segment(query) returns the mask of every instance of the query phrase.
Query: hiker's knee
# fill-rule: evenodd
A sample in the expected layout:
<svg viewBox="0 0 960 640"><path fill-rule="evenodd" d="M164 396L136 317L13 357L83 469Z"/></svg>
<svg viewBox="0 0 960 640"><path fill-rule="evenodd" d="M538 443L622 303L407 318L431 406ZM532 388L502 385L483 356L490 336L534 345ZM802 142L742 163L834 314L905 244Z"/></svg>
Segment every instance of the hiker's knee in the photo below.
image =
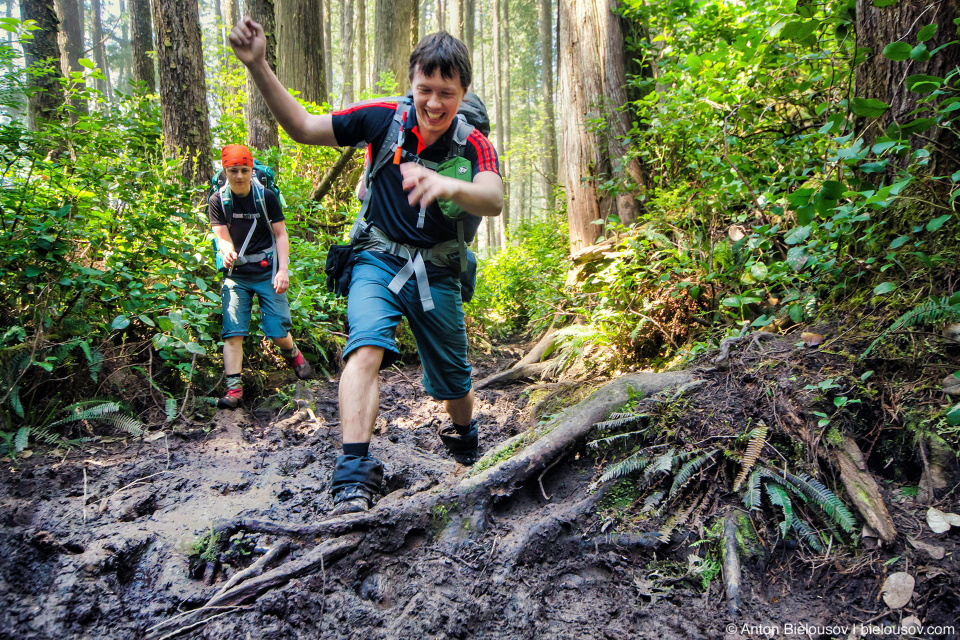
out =
<svg viewBox="0 0 960 640"><path fill-rule="evenodd" d="M355 372L376 375L379 370L385 351L383 347L368 345L363 345L353 350L349 355L347 361L347 368Z"/></svg>

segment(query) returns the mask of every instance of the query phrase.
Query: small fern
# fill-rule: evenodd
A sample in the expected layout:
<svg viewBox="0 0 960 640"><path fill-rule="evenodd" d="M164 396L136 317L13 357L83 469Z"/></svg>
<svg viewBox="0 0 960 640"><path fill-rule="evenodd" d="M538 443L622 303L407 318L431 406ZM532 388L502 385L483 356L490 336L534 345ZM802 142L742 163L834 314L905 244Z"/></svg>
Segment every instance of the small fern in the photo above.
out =
<svg viewBox="0 0 960 640"><path fill-rule="evenodd" d="M165 406L166 422L171 422L176 418L177 412L177 403L175 398L170 398L168 397L165 402Z"/></svg>
<svg viewBox="0 0 960 640"><path fill-rule="evenodd" d="M765 443L768 431L768 426L762 422L752 430L752 434L741 464L741 469L734 482L733 491L738 491L741 485L758 459Z"/></svg>
<svg viewBox="0 0 960 640"><path fill-rule="evenodd" d="M632 473L646 469L652 459L644 450L640 450L627 458L619 462L608 466L597 482L596 484L600 484L623 477Z"/></svg>
<svg viewBox="0 0 960 640"><path fill-rule="evenodd" d="M614 429L629 425L635 424L645 417L647 417L643 414L612 414L608 420L594 424L594 429Z"/></svg>
<svg viewBox="0 0 960 640"><path fill-rule="evenodd" d="M661 502L665 495L665 491L656 491L647 496L640 513L648 513L657 507Z"/></svg>
<svg viewBox="0 0 960 640"><path fill-rule="evenodd" d="M669 497L674 497L693 477L702 467L712 460L718 450L714 449L695 458L685 463L677 473L675 477L669 493Z"/></svg>
<svg viewBox="0 0 960 640"><path fill-rule="evenodd" d="M141 436L145 432L146 426L134 417L121 413L121 407L119 403L111 401L92 400L75 403L65 409L71 414L49 425L51 428L75 422L87 420L94 420L111 423L133 436Z"/></svg>
<svg viewBox="0 0 960 640"><path fill-rule="evenodd" d="M821 483L805 474L795 475L785 471L783 477L803 493L807 498L818 506L825 512L845 531L849 533L853 532L856 526L856 521L853 515L836 495Z"/></svg>
<svg viewBox="0 0 960 640"><path fill-rule="evenodd" d="M669 473L672 469L677 458L675 454L675 449L671 448L669 451L657 457L653 463L644 470L644 478L648 483L659 473Z"/></svg>
<svg viewBox="0 0 960 640"><path fill-rule="evenodd" d="M792 521L792 527L800 539L817 552L823 553L825 550L819 535L802 519L797 518Z"/></svg>
<svg viewBox="0 0 960 640"><path fill-rule="evenodd" d="M955 293L953 296L929 300L908 311L899 317L872 342L860 356L859 360L867 357L877 344L896 331L921 324L931 324L941 322L945 320L953 320L960 319L960 301Z"/></svg>
<svg viewBox="0 0 960 640"><path fill-rule="evenodd" d="M630 438L637 435L641 435L645 433L645 431L630 431L632 432L623 433L595 440L588 443L588 446L596 449L603 445L609 445L621 440Z"/></svg>
<svg viewBox="0 0 960 640"><path fill-rule="evenodd" d="M788 493L781 485L773 482L769 482L764 485L772 504L780 507L784 516L784 521L779 524L782 538L786 536L788 532L793 526L794 516L793 506Z"/></svg>
<svg viewBox="0 0 960 640"><path fill-rule="evenodd" d="M750 474L745 491L743 495L742 502L749 512L760 508L762 497L760 487L762 476L758 469Z"/></svg>
<svg viewBox="0 0 960 640"><path fill-rule="evenodd" d="M130 416L119 413L111 413L98 418L102 421L108 422L113 424L122 430L135 437L141 436L145 433L146 427L142 422Z"/></svg>
<svg viewBox="0 0 960 640"><path fill-rule="evenodd" d="M24 426L19 429L14 439L14 449L16 453L18 453L26 449L28 444L28 441L31 430L30 426Z"/></svg>

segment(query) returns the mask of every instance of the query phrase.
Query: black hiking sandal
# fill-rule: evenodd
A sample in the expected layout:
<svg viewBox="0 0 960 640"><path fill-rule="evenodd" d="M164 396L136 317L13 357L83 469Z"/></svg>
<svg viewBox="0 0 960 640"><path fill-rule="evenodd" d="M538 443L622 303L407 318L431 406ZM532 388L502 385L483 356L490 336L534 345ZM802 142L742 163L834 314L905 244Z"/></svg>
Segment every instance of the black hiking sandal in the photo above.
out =
<svg viewBox="0 0 960 640"><path fill-rule="evenodd" d="M333 497L334 507L330 514L332 516L336 516L367 511L373 506L373 494L366 490L361 485L348 485L336 492Z"/></svg>
<svg viewBox="0 0 960 640"><path fill-rule="evenodd" d="M456 462L465 466L471 466L479 460L480 456L478 444L478 434L477 423L475 419L470 422L470 430L465 434L460 434L452 424L442 428L438 432L441 441Z"/></svg>
<svg viewBox="0 0 960 640"><path fill-rule="evenodd" d="M302 352L298 352L297 356L294 358L286 360L288 365L295 373L298 379L303 380L312 377L314 372L312 367L305 359Z"/></svg>

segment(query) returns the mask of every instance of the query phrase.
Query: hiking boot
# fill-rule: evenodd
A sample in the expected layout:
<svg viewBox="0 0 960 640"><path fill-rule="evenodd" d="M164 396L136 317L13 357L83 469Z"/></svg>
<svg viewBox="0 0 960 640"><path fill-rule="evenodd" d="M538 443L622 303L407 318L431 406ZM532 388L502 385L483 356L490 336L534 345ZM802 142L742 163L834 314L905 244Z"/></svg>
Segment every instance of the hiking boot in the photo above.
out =
<svg viewBox="0 0 960 640"><path fill-rule="evenodd" d="M340 515L365 511L372 507L375 496L379 494L383 477L384 468L380 461L369 456L340 455L337 459L335 468L332 475L330 491L333 499L334 507L330 515Z"/></svg>
<svg viewBox="0 0 960 640"><path fill-rule="evenodd" d="M302 380L307 378L313 375L313 368L305 359L302 353L298 351L297 356L287 360L287 364L293 369L297 377Z"/></svg>
<svg viewBox="0 0 960 640"><path fill-rule="evenodd" d="M476 420L471 420L469 431L465 434L460 434L452 424L439 430L438 434L442 442L448 451L457 462L466 466L472 466L480 457L478 442L478 432Z"/></svg>
<svg viewBox="0 0 960 640"><path fill-rule="evenodd" d="M222 409L236 409L242 404L243 394L242 388L235 388L227 391L226 395L218 400L218 407Z"/></svg>

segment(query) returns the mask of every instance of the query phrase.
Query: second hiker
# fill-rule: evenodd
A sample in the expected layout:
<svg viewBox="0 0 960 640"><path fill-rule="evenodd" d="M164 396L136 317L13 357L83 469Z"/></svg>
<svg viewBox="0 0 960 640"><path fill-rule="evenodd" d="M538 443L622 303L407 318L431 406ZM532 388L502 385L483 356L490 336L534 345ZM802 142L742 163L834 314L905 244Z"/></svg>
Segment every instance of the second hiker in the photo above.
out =
<svg viewBox="0 0 960 640"><path fill-rule="evenodd" d="M208 217L214 234L224 275L221 290L223 319L222 330L224 363L227 392L217 403L220 408L236 409L244 399L241 378L244 337L248 334L253 298L257 296L261 312L261 326L264 334L278 346L285 360L300 379L311 376L312 369L297 348L289 331L292 325L286 294L289 284L289 242L281 206L277 195L254 178L254 161L249 149L242 145L229 145L223 148L221 157L226 183L208 198Z"/></svg>

